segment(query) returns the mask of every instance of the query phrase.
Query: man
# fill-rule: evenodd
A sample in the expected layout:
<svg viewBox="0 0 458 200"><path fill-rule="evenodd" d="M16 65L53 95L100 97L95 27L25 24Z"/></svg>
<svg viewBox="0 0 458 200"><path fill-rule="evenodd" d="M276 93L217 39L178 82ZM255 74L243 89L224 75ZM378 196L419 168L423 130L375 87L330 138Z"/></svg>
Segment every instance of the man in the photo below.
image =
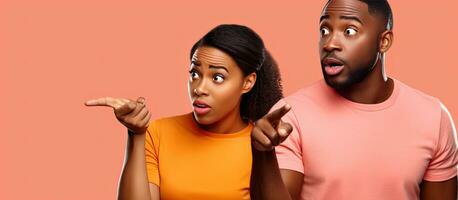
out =
<svg viewBox="0 0 458 200"><path fill-rule="evenodd" d="M393 41L393 20L390 6L386 0L329 0L320 17L320 39L319 48L324 79L287 97L276 104L271 112L256 122L252 134L254 164L252 180L253 198L270 199L305 199L309 200L336 199L366 200L370 199L391 200L402 199L457 200L457 174L458 152L456 144L456 131L449 113L440 101L385 75L384 70L384 58Z"/></svg>

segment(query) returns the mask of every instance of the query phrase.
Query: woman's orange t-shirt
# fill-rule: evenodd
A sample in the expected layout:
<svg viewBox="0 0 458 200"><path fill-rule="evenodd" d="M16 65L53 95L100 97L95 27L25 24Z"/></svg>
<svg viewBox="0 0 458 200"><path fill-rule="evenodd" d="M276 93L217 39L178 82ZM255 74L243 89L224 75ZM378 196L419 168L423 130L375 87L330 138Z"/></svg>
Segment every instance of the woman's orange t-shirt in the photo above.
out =
<svg viewBox="0 0 458 200"><path fill-rule="evenodd" d="M197 199L201 200L210 199L250 199L250 181L252 160L250 134L253 127L251 124L239 132L228 134L221 134L208 132L199 128L193 118L193 113L189 114L161 119L153 121L148 128L145 143L145 147L148 181L159 186L161 199Z"/></svg>

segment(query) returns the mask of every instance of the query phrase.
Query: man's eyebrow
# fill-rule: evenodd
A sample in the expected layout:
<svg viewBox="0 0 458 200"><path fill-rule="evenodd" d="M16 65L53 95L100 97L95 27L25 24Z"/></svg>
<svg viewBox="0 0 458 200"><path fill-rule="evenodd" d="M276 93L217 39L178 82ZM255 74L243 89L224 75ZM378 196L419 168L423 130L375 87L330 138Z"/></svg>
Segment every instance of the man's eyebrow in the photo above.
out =
<svg viewBox="0 0 458 200"><path fill-rule="evenodd" d="M359 22L360 24L364 24L361 19L356 16L350 15L343 15L339 17L340 19L353 20Z"/></svg>
<svg viewBox="0 0 458 200"><path fill-rule="evenodd" d="M338 18L348 20L353 20L359 22L360 24L364 24L360 18L356 16L350 15L343 15ZM330 17L330 16L326 14L327 15L322 15L320 18L320 23L324 20L329 19Z"/></svg>
<svg viewBox="0 0 458 200"><path fill-rule="evenodd" d="M200 62L193 60L191 60L191 64L195 65L196 66L200 66Z"/></svg>
<svg viewBox="0 0 458 200"><path fill-rule="evenodd" d="M212 69L212 68L217 69L222 69L229 73L226 67L222 66L218 66L210 65L209 68Z"/></svg>

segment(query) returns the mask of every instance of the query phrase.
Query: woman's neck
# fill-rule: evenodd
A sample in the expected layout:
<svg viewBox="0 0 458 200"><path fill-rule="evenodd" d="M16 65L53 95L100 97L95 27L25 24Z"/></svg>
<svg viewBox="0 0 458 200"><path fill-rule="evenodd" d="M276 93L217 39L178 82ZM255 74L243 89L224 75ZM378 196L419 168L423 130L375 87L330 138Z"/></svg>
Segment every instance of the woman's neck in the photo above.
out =
<svg viewBox="0 0 458 200"><path fill-rule="evenodd" d="M199 127L209 132L226 134L230 133L234 133L239 131L243 129L247 126L248 123L243 120L240 115L240 111L239 113L238 111L234 113L230 113L224 117L220 120L212 124L206 125L199 124Z"/></svg>

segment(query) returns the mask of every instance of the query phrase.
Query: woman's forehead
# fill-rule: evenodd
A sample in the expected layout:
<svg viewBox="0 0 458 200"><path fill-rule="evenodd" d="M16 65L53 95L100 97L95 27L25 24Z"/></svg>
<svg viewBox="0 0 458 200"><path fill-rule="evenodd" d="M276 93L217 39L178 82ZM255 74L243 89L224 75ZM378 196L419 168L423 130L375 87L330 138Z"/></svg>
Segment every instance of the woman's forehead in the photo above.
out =
<svg viewBox="0 0 458 200"><path fill-rule="evenodd" d="M235 64L235 61L226 53L214 47L211 47L204 46L197 48L192 57L193 62L204 63L211 65L217 65L215 66L221 65L226 66Z"/></svg>

